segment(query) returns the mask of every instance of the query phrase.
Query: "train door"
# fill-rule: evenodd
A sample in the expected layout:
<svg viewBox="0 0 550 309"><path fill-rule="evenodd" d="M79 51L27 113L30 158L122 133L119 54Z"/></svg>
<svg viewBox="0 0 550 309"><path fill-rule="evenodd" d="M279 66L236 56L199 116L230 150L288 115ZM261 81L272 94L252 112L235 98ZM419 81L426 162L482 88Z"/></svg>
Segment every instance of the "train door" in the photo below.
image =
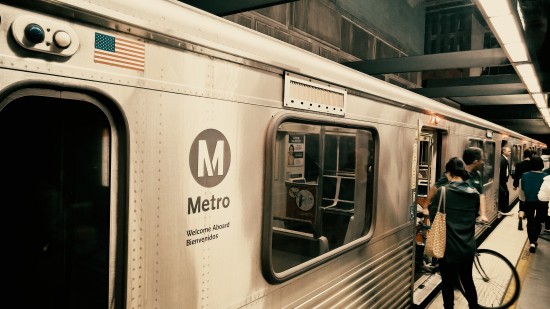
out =
<svg viewBox="0 0 550 309"><path fill-rule="evenodd" d="M511 151L510 170L510 174L512 178L511 185L512 190L509 190L510 201L514 202L518 199L519 195L519 190L514 190L513 188L514 180L516 169L516 165L522 161L523 159L523 153L522 146L523 145L515 143L511 145Z"/></svg>
<svg viewBox="0 0 550 309"><path fill-rule="evenodd" d="M469 139L468 144L469 147L477 147L483 150L485 160L481 171L483 183L483 187L485 198L487 217L491 220L497 217L498 209L498 203L499 189L498 180L498 173L499 169L496 168L497 163L500 167L500 150L497 154L496 144L494 141L475 139Z"/></svg>
<svg viewBox="0 0 550 309"><path fill-rule="evenodd" d="M431 164L433 155L433 144L434 136L430 133L422 132L420 136L419 148L418 167L418 198L426 198L432 181L431 172L433 169Z"/></svg>
<svg viewBox="0 0 550 309"><path fill-rule="evenodd" d="M95 104L77 99L61 98L79 96L53 90L32 90L14 92L0 101L0 142L2 146L0 153L0 203L3 209L4 245L5 279L8 283L6 296L23 308L106 308L113 304L113 272L115 244L109 240L116 234L112 227L116 220L113 211L114 201L111 197L111 151L113 144L110 120L104 111Z"/></svg>
<svg viewBox="0 0 550 309"><path fill-rule="evenodd" d="M424 205L427 201L426 199L430 189L441 174L442 147L443 149L442 137L443 135L441 131L429 129L423 129L420 135L419 142L417 189L417 201L419 205Z"/></svg>
<svg viewBox="0 0 550 309"><path fill-rule="evenodd" d="M442 132L438 130L428 129L423 129L419 137L418 161L417 185L417 213L415 235L417 247L415 251L415 263L417 271L415 273L415 280L422 276L425 271L431 272L433 270L428 266L429 260L424 254L424 246L428 230L429 222L428 218L424 216L422 210L428 206L429 202L428 196L430 189L435 183L441 173L442 141Z"/></svg>
<svg viewBox="0 0 550 309"><path fill-rule="evenodd" d="M515 144L514 143L511 147L511 152L510 169L511 175L515 174L516 165L523 160L523 153L521 145Z"/></svg>

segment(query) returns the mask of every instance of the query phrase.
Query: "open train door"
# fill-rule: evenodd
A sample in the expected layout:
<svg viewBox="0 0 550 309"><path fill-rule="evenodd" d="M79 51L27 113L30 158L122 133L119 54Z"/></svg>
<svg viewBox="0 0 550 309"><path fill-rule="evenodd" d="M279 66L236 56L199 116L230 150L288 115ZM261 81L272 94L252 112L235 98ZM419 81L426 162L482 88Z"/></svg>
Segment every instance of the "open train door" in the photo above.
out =
<svg viewBox="0 0 550 309"><path fill-rule="evenodd" d="M441 278L435 274L435 269L430 263L430 259L424 255L424 247L430 223L428 217L424 217L422 209L428 207L429 202L428 197L430 189L436 182L442 172L443 162L444 135L446 131L433 128L424 127L420 130L418 137L416 165L416 202L415 246L415 256L414 295L413 297L415 305L419 305L426 301L433 289L429 288L438 286Z"/></svg>

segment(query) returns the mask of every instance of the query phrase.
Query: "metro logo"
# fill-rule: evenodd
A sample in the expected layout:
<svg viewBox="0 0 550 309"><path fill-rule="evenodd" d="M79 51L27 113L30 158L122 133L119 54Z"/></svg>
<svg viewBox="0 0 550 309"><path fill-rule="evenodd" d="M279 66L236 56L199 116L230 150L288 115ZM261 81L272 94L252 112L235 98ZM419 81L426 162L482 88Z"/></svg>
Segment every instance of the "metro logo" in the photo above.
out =
<svg viewBox="0 0 550 309"><path fill-rule="evenodd" d="M198 177L204 177L204 171L206 167L207 176L213 176L213 170L217 168L217 175L223 175L223 169L224 147L224 141L220 140L217 141L213 156L211 162L206 140L199 140L198 159L198 172L197 170Z"/></svg>
<svg viewBox="0 0 550 309"><path fill-rule="evenodd" d="M208 129L201 132L192 143L189 155L189 164L191 172L195 180L201 185L208 188L213 187L221 183L227 174L231 160L231 152L228 141L220 131L213 129Z"/></svg>

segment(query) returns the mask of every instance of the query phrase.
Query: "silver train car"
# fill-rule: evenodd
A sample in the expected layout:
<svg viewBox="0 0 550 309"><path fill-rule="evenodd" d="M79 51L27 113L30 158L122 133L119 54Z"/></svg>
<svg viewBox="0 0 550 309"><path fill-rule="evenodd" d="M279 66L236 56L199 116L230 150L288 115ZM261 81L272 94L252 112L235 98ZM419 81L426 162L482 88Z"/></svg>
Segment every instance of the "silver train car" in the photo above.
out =
<svg viewBox="0 0 550 309"><path fill-rule="evenodd" d="M22 308L408 308L413 304L416 204L440 173L444 162L472 144L484 148L487 158L484 172L487 206L492 221L496 219L501 142L506 139L517 157L527 147L538 149L545 145L511 131L175 1L75 0L0 1L0 126L2 149L0 153L0 200L4 210L8 298Z"/></svg>

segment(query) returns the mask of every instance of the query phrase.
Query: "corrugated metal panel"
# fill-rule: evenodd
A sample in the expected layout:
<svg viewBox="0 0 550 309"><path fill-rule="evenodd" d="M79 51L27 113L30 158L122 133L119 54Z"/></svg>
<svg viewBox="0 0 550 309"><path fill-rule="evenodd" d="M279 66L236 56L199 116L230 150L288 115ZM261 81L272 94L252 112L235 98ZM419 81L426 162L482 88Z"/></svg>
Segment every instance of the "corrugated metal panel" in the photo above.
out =
<svg viewBox="0 0 550 309"><path fill-rule="evenodd" d="M395 309L400 308L408 308L412 303L412 295L411 288L413 249L409 238L383 256L378 256L364 263L349 273L344 274L345 278L336 278L337 283L321 293L314 295L307 301L293 308L374 308L380 309L385 308Z"/></svg>

